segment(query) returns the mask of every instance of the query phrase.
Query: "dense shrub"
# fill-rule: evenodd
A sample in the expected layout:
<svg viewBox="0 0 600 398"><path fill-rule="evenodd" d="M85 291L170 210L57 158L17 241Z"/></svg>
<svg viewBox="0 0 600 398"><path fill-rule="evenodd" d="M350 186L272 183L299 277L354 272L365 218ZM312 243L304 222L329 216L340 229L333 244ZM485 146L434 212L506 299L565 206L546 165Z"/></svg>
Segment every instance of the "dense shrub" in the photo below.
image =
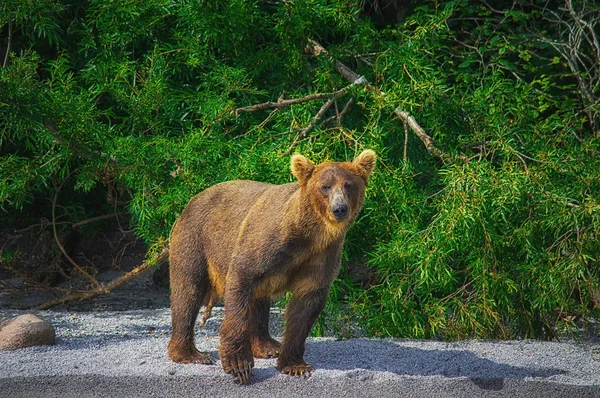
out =
<svg viewBox="0 0 600 398"><path fill-rule="evenodd" d="M545 338L590 316L598 307L600 236L599 64L598 32L600 7L574 0L559 4L536 1L500 2L492 8L483 2L413 2L405 18L395 25L375 28L361 1L188 1L10 0L0 5L0 204L8 223L16 212L49 214L54 196L71 221L109 212L123 202L134 220L136 234L156 250L164 245L171 225L192 195L216 182L241 178L283 183L291 180L286 151L323 104L314 100L282 109L235 114L236 107L339 90L349 84L336 71L333 56L350 66L386 94L357 87L336 103L339 112L351 95L356 101L340 124L319 124L292 148L318 161L351 158L362 148L373 148L381 158L362 215L348 235L342 274L334 286L324 322L358 321L372 336ZM445 157L432 156L414 134L405 135L403 123L392 113L397 106L413 115ZM332 56L308 56L305 49L310 38L321 42ZM367 264L371 277L359 280L349 270L352 264Z"/></svg>

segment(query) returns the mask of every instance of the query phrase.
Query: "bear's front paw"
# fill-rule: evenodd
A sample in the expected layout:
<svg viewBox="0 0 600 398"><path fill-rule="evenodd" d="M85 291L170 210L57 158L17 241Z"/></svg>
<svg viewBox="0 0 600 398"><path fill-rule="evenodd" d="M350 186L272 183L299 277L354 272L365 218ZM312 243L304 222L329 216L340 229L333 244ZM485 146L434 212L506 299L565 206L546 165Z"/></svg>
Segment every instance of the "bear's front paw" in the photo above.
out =
<svg viewBox="0 0 600 398"><path fill-rule="evenodd" d="M234 351L229 351L226 349L221 349L221 360L223 369L225 373L230 374L242 384L247 384L249 381L254 363L252 352L249 346L247 348Z"/></svg>
<svg viewBox="0 0 600 398"><path fill-rule="evenodd" d="M292 376L302 376L309 377L314 370L314 369L310 364L302 363L304 364L287 365L280 368L280 372Z"/></svg>

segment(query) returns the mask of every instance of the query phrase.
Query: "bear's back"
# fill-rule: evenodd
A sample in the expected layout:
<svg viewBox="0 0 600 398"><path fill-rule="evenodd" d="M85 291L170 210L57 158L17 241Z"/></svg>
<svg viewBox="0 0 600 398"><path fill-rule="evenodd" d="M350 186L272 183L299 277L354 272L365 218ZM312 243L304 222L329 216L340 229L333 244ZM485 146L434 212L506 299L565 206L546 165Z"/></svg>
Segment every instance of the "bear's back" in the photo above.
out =
<svg viewBox="0 0 600 398"><path fill-rule="evenodd" d="M298 183L279 185L246 180L235 180L217 184L206 189L191 199L173 229L171 238L190 240L201 246L208 261L219 268L225 268L229 265L243 221L257 206L264 207L266 201L271 214L263 214L266 219L278 218L277 211L281 212L287 201L298 188Z"/></svg>

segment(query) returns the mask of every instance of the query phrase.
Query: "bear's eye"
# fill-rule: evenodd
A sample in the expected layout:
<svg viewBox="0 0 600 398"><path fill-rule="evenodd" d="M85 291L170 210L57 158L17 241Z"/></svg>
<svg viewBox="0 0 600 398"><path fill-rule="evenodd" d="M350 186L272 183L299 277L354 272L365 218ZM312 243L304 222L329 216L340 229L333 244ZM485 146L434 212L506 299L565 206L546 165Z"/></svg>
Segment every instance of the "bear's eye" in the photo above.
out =
<svg viewBox="0 0 600 398"><path fill-rule="evenodd" d="M327 192L331 189L331 186L327 184L323 184L321 187L321 190L326 193Z"/></svg>
<svg viewBox="0 0 600 398"><path fill-rule="evenodd" d="M345 189L347 190L351 190L355 188L355 185L354 184L350 182L346 182L344 185Z"/></svg>

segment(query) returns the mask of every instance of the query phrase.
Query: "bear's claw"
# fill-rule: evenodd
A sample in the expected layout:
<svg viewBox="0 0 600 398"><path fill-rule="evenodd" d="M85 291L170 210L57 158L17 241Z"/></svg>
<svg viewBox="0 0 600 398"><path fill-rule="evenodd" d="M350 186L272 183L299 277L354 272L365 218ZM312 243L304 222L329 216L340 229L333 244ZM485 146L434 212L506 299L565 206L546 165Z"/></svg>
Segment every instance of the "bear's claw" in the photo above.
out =
<svg viewBox="0 0 600 398"><path fill-rule="evenodd" d="M272 338L267 339L255 340L252 342L252 346L253 356L256 358L278 358L281 347L281 344Z"/></svg>
<svg viewBox="0 0 600 398"><path fill-rule="evenodd" d="M300 364L296 365L291 365L283 367L280 371L281 373L286 374L292 376L301 376L310 377L312 372L314 371L314 369L311 365L305 364Z"/></svg>
<svg viewBox="0 0 600 398"><path fill-rule="evenodd" d="M255 364L251 355L249 359L241 355L232 355L222 359L222 365L225 373L232 375L235 378L242 384L246 384L250 382L250 377L252 374L252 369Z"/></svg>

